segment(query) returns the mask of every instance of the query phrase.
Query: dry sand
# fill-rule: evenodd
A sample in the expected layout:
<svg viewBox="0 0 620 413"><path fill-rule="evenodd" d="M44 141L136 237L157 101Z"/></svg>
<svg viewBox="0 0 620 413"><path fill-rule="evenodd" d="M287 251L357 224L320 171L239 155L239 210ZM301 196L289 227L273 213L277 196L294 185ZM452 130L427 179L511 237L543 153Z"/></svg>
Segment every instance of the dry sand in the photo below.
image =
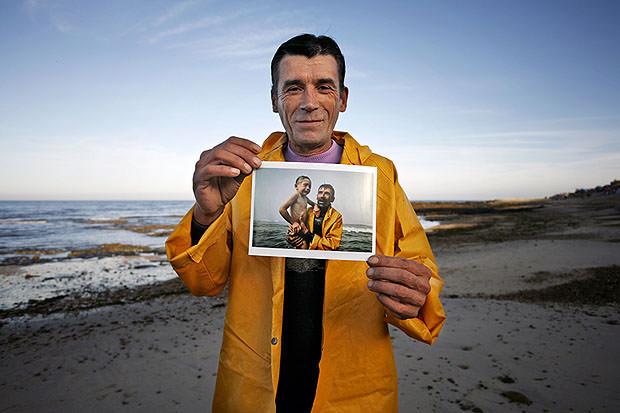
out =
<svg viewBox="0 0 620 413"><path fill-rule="evenodd" d="M392 331L399 374L399 405L402 412L420 411L457 412L535 411L620 412L620 310L618 283L620 267L620 216L618 197L599 199L556 201L537 208L505 210L501 203L483 211L464 210L444 204L439 212L416 206L427 218L474 226L440 230L429 235L447 285L443 300L449 318L437 343L431 347L412 341L399 331ZM0 379L0 411L191 411L208 411L212 395L225 308L225 298L195 298L181 292L177 284L169 282L147 288L127 290L103 298L38 306L37 314L2 313L0 336L2 375Z"/></svg>

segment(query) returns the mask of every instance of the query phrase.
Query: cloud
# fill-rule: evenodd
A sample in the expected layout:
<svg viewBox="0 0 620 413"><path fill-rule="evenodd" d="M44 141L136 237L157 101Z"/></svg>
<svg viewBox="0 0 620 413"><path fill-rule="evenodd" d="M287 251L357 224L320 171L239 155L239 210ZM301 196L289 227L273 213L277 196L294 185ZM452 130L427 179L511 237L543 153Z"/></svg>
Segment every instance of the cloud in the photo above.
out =
<svg viewBox="0 0 620 413"><path fill-rule="evenodd" d="M157 43L170 37L182 35L220 25L233 21L245 16L253 14L256 11L248 7L243 9L237 9L234 11L227 14L211 15L178 24L174 27L150 34L146 39L146 43ZM151 26L160 26L161 17L159 17L157 23Z"/></svg>
<svg viewBox="0 0 620 413"><path fill-rule="evenodd" d="M568 129L546 130L526 130L487 132L460 134L428 134L424 136L419 136L414 143L400 144L400 149L424 147L428 141L434 146L448 150L459 147L474 148L496 148L516 150L521 148L534 151L557 150L568 151L572 149L591 151L601 151L612 146L620 149L620 130L610 129ZM406 136L395 141L412 142Z"/></svg>
<svg viewBox="0 0 620 413"><path fill-rule="evenodd" d="M196 0L190 0L177 3L165 11L160 15L152 19L150 25L153 27L157 27L163 25L163 24L180 16L199 2Z"/></svg>
<svg viewBox="0 0 620 413"><path fill-rule="evenodd" d="M573 135L577 134L581 135L586 134L600 134L602 131L592 130L563 130L560 129L556 130L529 130L507 131L502 131L478 133L456 135L452 135L451 138L456 139L476 139L495 138L518 137L531 137L535 138L538 137L561 136Z"/></svg>
<svg viewBox="0 0 620 413"><path fill-rule="evenodd" d="M43 7L48 2L45 0L27 0L23 2L23 5L27 12L31 14L37 11Z"/></svg>
<svg viewBox="0 0 620 413"><path fill-rule="evenodd" d="M23 2L23 7L31 18L36 18L39 14L43 15L48 19L50 23L58 32L65 33L73 32L77 29L77 25L75 23L76 19L73 12L67 10L62 3L47 1L49 0L27 0Z"/></svg>
<svg viewBox="0 0 620 413"><path fill-rule="evenodd" d="M367 79L371 77L371 72L362 70L355 68L347 68L346 75L347 79Z"/></svg>
<svg viewBox="0 0 620 413"><path fill-rule="evenodd" d="M76 29L75 25L71 23L67 15L60 14L54 13L50 13L50 19L53 26L56 30L62 33L68 33L73 31Z"/></svg>
<svg viewBox="0 0 620 413"><path fill-rule="evenodd" d="M179 25L173 28L162 31L151 36L147 40L148 43L156 43L168 37L206 28L223 23L237 16L231 15L233 16L210 16L202 18L201 19Z"/></svg>
<svg viewBox="0 0 620 413"><path fill-rule="evenodd" d="M21 147L7 148L0 152L0 173L8 178L0 183L0 198L8 198L8 194L21 198L55 199L69 197L74 199L85 198L110 198L110 194L121 194L125 198L146 198L150 193L160 197L164 194L179 194L181 198L188 199L192 197L190 181L196 154L190 151L181 151L154 142L141 134L128 133L116 137L98 136L50 138L36 144L27 146L31 149L25 150ZM135 160L139 153L139 163Z"/></svg>
<svg viewBox="0 0 620 413"><path fill-rule="evenodd" d="M301 32L302 28L291 26L286 27L267 28L261 27L230 28L228 33L221 33L220 35L186 42L180 42L169 45L167 48L172 49L183 49L197 55L227 59L239 59L254 58L258 56L271 55L279 43L284 39Z"/></svg>
<svg viewBox="0 0 620 413"><path fill-rule="evenodd" d="M577 147L548 149L543 153L534 149L478 148L459 147L448 150L444 147L420 147L414 152L388 154L398 167L400 182L411 199L484 199L514 197L540 197L571 190L580 187L590 187L606 183L620 176L620 153L590 153Z"/></svg>
<svg viewBox="0 0 620 413"><path fill-rule="evenodd" d="M620 119L620 115L616 114L610 115L599 115L585 116L565 117L541 120L544 122L554 123L559 122L575 122L584 121L613 120Z"/></svg>
<svg viewBox="0 0 620 413"><path fill-rule="evenodd" d="M206 14L200 17L194 13L193 19L184 19L166 28L164 23L171 20L170 15L180 16L185 9L169 10L151 22L150 26L143 31L142 42L153 46L158 45L165 50L175 50L184 51L201 58L231 60L239 63L241 67L250 69L256 65L257 57L271 56L279 43L294 35L304 32L312 31L312 27L302 24L289 24L288 22L303 22L308 11L298 8L294 11L284 10L272 10L270 5L261 4L253 7L226 6L229 10L221 10L217 13ZM154 22L158 22L156 31Z"/></svg>
<svg viewBox="0 0 620 413"><path fill-rule="evenodd" d="M394 92L411 91L417 89L413 84L405 82L377 82L370 85L366 86L366 89L370 91L381 92Z"/></svg>

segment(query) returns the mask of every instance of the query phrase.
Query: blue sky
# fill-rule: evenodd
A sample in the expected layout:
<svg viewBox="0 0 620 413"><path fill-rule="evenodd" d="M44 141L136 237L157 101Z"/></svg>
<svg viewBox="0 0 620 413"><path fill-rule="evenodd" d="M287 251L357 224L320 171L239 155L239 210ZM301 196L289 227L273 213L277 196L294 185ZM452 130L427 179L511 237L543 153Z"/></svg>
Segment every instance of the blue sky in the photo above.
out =
<svg viewBox="0 0 620 413"><path fill-rule="evenodd" d="M349 108L340 117L337 129L349 131L361 142L396 162L401 183L410 197L418 199L482 199L541 196L607 183L620 175L620 3L612 1L500 1L320 2L307 3L210 1L0 1L0 199L191 199L191 177L198 154L233 134L261 143L272 130L283 130L276 114L272 114L269 99L269 62L278 44L301 32L330 35L338 41L348 62L346 82L350 89Z"/></svg>

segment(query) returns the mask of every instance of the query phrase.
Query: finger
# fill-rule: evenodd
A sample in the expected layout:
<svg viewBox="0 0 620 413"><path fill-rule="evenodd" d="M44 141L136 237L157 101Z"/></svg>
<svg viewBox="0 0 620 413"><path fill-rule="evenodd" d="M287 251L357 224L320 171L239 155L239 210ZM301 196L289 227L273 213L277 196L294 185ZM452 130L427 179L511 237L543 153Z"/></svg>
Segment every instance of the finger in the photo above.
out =
<svg viewBox="0 0 620 413"><path fill-rule="evenodd" d="M244 149L244 153L232 151L227 148L218 148L212 150L208 157L208 159L204 164L223 164L235 167L239 169L246 174L252 173L254 161L244 158L244 155L247 155L247 151Z"/></svg>
<svg viewBox="0 0 620 413"><path fill-rule="evenodd" d="M295 235L296 243L296 247L299 248L303 249L306 247L306 243L304 239L298 235Z"/></svg>
<svg viewBox="0 0 620 413"><path fill-rule="evenodd" d="M420 307L413 305L408 305L400 302L388 296L380 294L377 294L377 299L388 309L396 316L401 319L408 319L417 317L419 313Z"/></svg>
<svg viewBox="0 0 620 413"><path fill-rule="evenodd" d="M257 154L263 149L260 146L253 142L247 139L234 136L232 136L227 139L227 141L246 148L247 149Z"/></svg>
<svg viewBox="0 0 620 413"><path fill-rule="evenodd" d="M219 177L217 176L226 177L236 177L240 175L241 171L237 168L225 165L207 165L199 170L196 174L196 178L198 182L206 181L213 177Z"/></svg>
<svg viewBox="0 0 620 413"><path fill-rule="evenodd" d="M366 274L370 279L381 280L386 280L397 283L425 294L427 294L431 291L430 283L427 277L414 274L408 270L399 268L383 267L372 267L366 270Z"/></svg>
<svg viewBox="0 0 620 413"><path fill-rule="evenodd" d="M208 172L212 166L221 165L237 169L242 174L247 176L252 173L253 168L242 158L233 153L223 150L213 150L209 156L209 161L200 161L196 163L195 175L199 176L203 179L207 179L210 177ZM217 172L214 176L220 176ZM229 176L227 174L223 176Z"/></svg>
<svg viewBox="0 0 620 413"><path fill-rule="evenodd" d="M232 161L238 157L246 164L256 168L260 167L262 162L255 154L255 153L244 146L237 145L233 142L226 141L209 150L202 152L196 166L197 167L208 164L215 163L228 163L239 162L237 161ZM243 171L244 169L240 165L234 165ZM252 171L246 169L246 173L250 173Z"/></svg>
<svg viewBox="0 0 620 413"><path fill-rule="evenodd" d="M300 237L293 235L292 235L288 237L287 240L290 244L297 247L301 245L302 241Z"/></svg>
<svg viewBox="0 0 620 413"><path fill-rule="evenodd" d="M413 260L397 257L378 255L373 255L366 261L370 267L381 267L404 268L417 275L430 277L433 273L427 267Z"/></svg>
<svg viewBox="0 0 620 413"><path fill-rule="evenodd" d="M398 301L420 306L424 304L426 300L426 294L404 286L389 281L373 280L368 281L368 287L370 291L386 295L398 300Z"/></svg>
<svg viewBox="0 0 620 413"><path fill-rule="evenodd" d="M238 156L242 158L247 163L251 165L256 168L260 167L261 161L255 153L251 150L244 146L235 144L234 142L224 142L218 149L224 150L233 153Z"/></svg>

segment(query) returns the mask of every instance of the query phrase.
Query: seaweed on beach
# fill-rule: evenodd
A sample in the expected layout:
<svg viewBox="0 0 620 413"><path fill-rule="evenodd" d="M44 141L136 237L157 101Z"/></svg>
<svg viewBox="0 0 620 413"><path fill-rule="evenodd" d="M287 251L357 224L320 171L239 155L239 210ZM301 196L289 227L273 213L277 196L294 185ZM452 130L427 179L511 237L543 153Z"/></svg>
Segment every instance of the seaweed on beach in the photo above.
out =
<svg viewBox="0 0 620 413"><path fill-rule="evenodd" d="M20 266L18 267L26 266L34 264L39 264L52 261L52 259L46 258L41 258L38 254L33 256L13 256L4 258L0 260L0 266Z"/></svg>
<svg viewBox="0 0 620 413"><path fill-rule="evenodd" d="M165 248L156 248L145 246L114 243L109 243L87 248L73 250L69 251L65 256L47 257L43 254L47 253L52 254L57 254L60 252L67 252L60 250L20 250L16 252L33 253L38 253L44 255L26 255L12 256L0 259L0 266L18 266L23 267L36 264L61 261L76 258L99 258L115 256L131 256L143 254L165 254Z"/></svg>
<svg viewBox="0 0 620 413"><path fill-rule="evenodd" d="M164 253L163 248L153 248L146 246L133 245L114 243L104 244L95 247L75 250L70 251L68 255L69 258L86 258L115 256L122 255L126 256L137 255L141 253Z"/></svg>
<svg viewBox="0 0 620 413"><path fill-rule="evenodd" d="M24 307L17 308L6 310L0 310L0 319L28 315L46 315L61 312L71 312L91 309L104 306L126 304L149 300L159 297L173 295L190 294L179 278L173 279L153 284L129 288L122 288L104 291L93 292L86 290L75 293L62 295L41 300L32 300Z"/></svg>
<svg viewBox="0 0 620 413"><path fill-rule="evenodd" d="M414 203L414 208L428 220L440 221L441 225L427 229L427 235L433 246L450 245L468 243L492 243L531 239L594 239L609 241L617 240L617 231L614 226L618 223L618 206L620 202L620 195L574 200L514 203L490 202L467 202L463 203L445 202Z"/></svg>
<svg viewBox="0 0 620 413"><path fill-rule="evenodd" d="M620 266L614 266L590 268L585 270L575 270L584 275L578 279L561 284L539 289L532 289L524 290L512 293L495 295L486 295L480 297L502 300L512 300L524 302L551 302L596 305L620 304ZM558 274L557 277L575 278L573 273Z"/></svg>
<svg viewBox="0 0 620 413"><path fill-rule="evenodd" d="M161 237L168 236L172 232L176 225L153 224L151 225L124 225L120 226L120 228L134 232L144 234L155 237Z"/></svg>

